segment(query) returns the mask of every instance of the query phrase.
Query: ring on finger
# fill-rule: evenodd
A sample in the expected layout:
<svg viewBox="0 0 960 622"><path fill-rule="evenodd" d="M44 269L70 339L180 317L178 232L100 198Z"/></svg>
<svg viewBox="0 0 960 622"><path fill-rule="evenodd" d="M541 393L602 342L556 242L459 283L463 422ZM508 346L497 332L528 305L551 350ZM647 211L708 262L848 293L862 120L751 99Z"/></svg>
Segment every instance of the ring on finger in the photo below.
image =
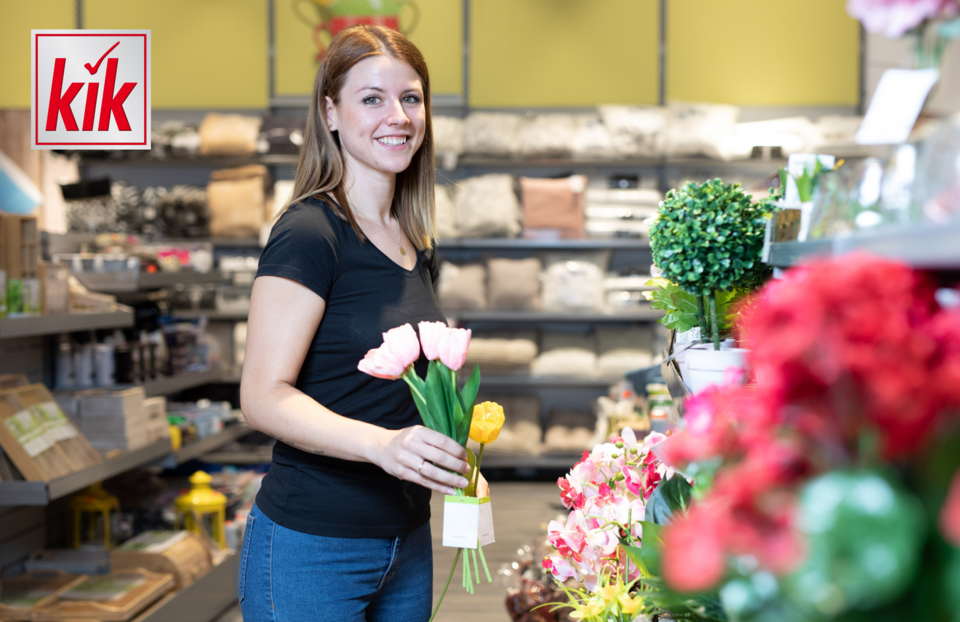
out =
<svg viewBox="0 0 960 622"><path fill-rule="evenodd" d="M422 476L422 469L427 463L427 461L428 460L424 459L421 464L419 468L417 470L418 475Z"/></svg>

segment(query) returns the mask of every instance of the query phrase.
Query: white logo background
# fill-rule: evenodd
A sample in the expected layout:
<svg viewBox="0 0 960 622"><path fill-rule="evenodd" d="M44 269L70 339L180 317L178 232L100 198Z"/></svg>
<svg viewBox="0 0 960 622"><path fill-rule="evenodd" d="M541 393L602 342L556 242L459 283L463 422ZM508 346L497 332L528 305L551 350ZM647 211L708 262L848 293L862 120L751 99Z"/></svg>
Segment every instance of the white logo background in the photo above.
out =
<svg viewBox="0 0 960 622"><path fill-rule="evenodd" d="M33 149L151 149L150 75L150 30L33 30L31 40L33 62L31 74L33 106L31 120ZM75 81L85 84L72 100L70 107L79 130L68 131L62 116L58 115L56 131L46 131L48 109L57 58L65 58L61 97ZM113 91L115 97L127 82L137 83L123 103L123 109L130 126L130 131L120 131L115 117L110 115L109 131L98 131L109 61L117 58L117 71ZM92 81L99 83L92 131L82 131L89 85ZM103 55L117 42L117 46L96 66ZM96 68L92 76L85 64Z"/></svg>

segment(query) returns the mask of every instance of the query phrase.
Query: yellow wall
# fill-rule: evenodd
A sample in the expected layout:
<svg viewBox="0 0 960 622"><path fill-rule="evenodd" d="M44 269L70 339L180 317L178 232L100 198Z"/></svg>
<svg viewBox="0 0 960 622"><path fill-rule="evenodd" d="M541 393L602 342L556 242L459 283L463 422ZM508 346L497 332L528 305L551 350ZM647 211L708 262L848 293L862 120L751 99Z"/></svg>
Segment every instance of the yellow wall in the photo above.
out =
<svg viewBox="0 0 960 622"><path fill-rule="evenodd" d="M419 10L419 19L410 33L409 27L415 19L414 7L406 7L400 11L400 27L420 49L427 61L431 76L432 89L435 94L461 94L462 87L462 0L413 0ZM309 95L312 91L317 65L314 59L317 53L310 24L319 22L318 12L309 0L275 0L276 43L276 92L278 96L292 96ZM329 33L321 32L319 36L324 45L329 43Z"/></svg>
<svg viewBox="0 0 960 622"><path fill-rule="evenodd" d="M264 108L269 105L267 64L268 26L267 0L84 0L84 27L94 29L151 28L152 58L152 103L154 108L219 108L223 109Z"/></svg>
<svg viewBox="0 0 960 622"><path fill-rule="evenodd" d="M659 1L655 0L475 0L471 3L470 104L477 107L517 107L588 106L600 103L656 103L658 98ZM724 5L727 0L706 0Z"/></svg>
<svg viewBox="0 0 960 622"><path fill-rule="evenodd" d="M0 86L0 108L30 108L31 104L31 52L30 29L70 29L75 28L74 0L37 0L26 2L19 0L0 0Z"/></svg>
<svg viewBox="0 0 960 622"><path fill-rule="evenodd" d="M669 0L668 12L667 99L682 101L704 101L748 105L855 105L858 100L858 66L859 26L845 11L845 3L839 0Z"/></svg>

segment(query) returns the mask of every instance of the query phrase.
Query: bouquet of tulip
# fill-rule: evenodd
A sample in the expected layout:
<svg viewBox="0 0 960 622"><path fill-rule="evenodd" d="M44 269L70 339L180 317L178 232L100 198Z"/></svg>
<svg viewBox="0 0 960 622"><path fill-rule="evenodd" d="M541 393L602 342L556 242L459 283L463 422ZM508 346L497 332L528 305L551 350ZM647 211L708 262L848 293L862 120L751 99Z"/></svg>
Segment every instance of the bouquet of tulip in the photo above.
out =
<svg viewBox="0 0 960 622"><path fill-rule="evenodd" d="M479 367L475 367L462 389L458 388L456 373L464 364L471 337L471 330L454 329L441 322L419 322L419 338L409 323L383 333L384 341L380 347L369 351L357 366L360 371L382 379L403 379L408 385L425 427L448 436L466 449L471 470L467 487L446 498L444 530L447 547L448 516L458 514L450 509L453 503L461 510L463 505L476 506L472 538L467 538L467 546L459 547L445 587L431 619L435 616L460 558L463 553L463 585L468 592L473 593L473 576L479 577L478 553L488 580L492 581L481 547L493 541L492 517L488 498L476 499L476 489L484 446L497 438L504 421L503 409L498 405L490 402L474 405L480 382ZM430 362L425 380L418 377L413 364L419 357L421 349ZM479 456L475 456L466 446L468 437L480 443ZM477 534L484 516L490 524L485 535ZM472 554L474 570L471 574L469 559Z"/></svg>

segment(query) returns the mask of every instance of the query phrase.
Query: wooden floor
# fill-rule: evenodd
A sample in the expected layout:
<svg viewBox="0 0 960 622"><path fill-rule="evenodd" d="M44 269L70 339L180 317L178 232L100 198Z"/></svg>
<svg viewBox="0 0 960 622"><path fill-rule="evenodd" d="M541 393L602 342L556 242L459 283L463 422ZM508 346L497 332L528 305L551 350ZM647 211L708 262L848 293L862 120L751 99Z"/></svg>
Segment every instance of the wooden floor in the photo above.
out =
<svg viewBox="0 0 960 622"><path fill-rule="evenodd" d="M497 482L490 485L493 505L496 542L483 548L494 582L480 584L473 595L467 594L461 586L461 569L459 564L437 617L436 622L510 622L504 604L506 593L504 586L498 582L495 572L502 564L514 561L517 549L527 543L540 532L542 526L563 511L559 504L559 491L554 483ZM439 598L457 550L441 547L442 523L442 496L434 493L432 505L432 523L434 554L434 603ZM218 622L243 622L238 606L225 614Z"/></svg>

